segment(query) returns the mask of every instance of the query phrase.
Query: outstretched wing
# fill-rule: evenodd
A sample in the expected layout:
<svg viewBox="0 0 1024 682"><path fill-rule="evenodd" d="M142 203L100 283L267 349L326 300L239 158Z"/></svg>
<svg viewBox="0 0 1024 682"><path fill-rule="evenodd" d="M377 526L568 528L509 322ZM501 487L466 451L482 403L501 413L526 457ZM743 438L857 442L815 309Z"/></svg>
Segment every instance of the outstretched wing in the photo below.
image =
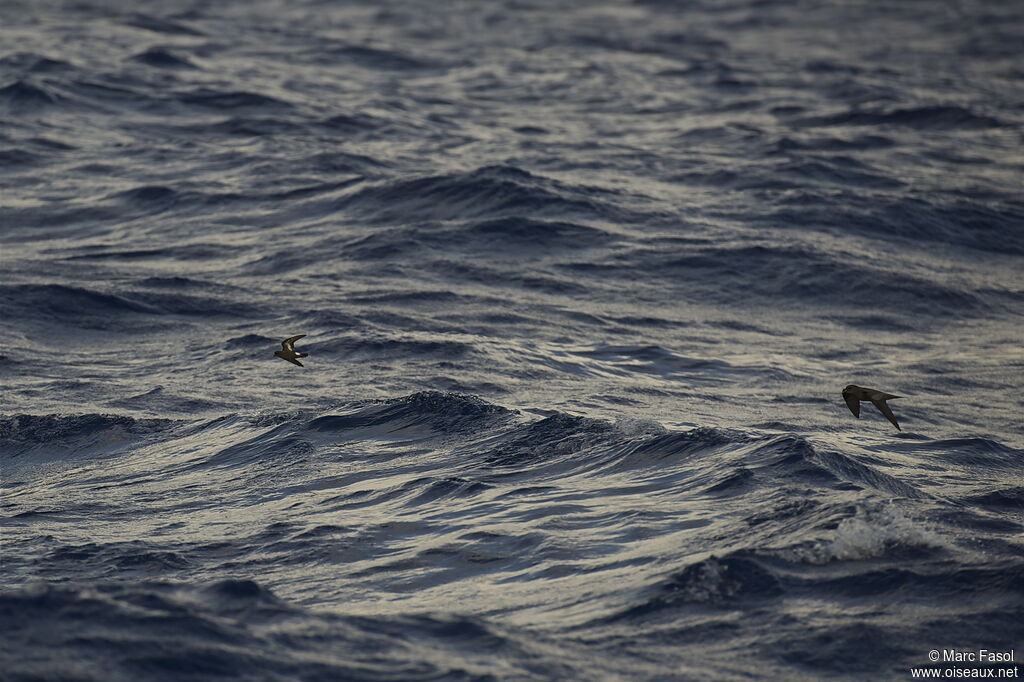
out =
<svg viewBox="0 0 1024 682"><path fill-rule="evenodd" d="M860 401L851 392L844 391L842 395L849 408L855 417L859 418L860 414Z"/></svg>
<svg viewBox="0 0 1024 682"><path fill-rule="evenodd" d="M296 359L289 357L285 357L282 359L285 359L293 364L298 365L296 366L304 367L304 365Z"/></svg>
<svg viewBox="0 0 1024 682"><path fill-rule="evenodd" d="M891 399L897 399L903 397L897 395L891 394L881 391L877 390L869 389L868 396L872 401L883 401Z"/></svg>
<svg viewBox="0 0 1024 682"><path fill-rule="evenodd" d="M291 337L287 339L282 342L282 348L287 351L294 351L294 343L305 336L304 334Z"/></svg>
<svg viewBox="0 0 1024 682"><path fill-rule="evenodd" d="M885 399L873 399L872 402L879 410L898 430L902 430L889 406L886 404Z"/></svg>

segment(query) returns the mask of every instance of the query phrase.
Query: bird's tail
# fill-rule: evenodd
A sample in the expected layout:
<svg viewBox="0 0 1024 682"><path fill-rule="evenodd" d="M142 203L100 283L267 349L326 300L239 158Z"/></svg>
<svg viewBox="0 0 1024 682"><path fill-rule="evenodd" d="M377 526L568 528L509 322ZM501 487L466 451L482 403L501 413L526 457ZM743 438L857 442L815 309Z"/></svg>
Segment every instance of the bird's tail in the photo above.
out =
<svg viewBox="0 0 1024 682"><path fill-rule="evenodd" d="M308 353L296 353L296 357L301 358L303 358L308 357Z"/></svg>

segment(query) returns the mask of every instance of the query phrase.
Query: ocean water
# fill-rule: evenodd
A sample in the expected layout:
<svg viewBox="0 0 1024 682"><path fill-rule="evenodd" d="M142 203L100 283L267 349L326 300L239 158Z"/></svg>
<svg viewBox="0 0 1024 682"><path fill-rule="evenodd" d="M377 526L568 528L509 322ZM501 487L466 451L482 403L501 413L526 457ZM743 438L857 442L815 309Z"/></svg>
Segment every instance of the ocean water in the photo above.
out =
<svg viewBox="0 0 1024 682"><path fill-rule="evenodd" d="M951 668L928 652L1016 651L1009 662L958 664L961 672L1022 671L1024 630L1024 3L995 0L797 0L191 1L5 0L0 7L0 456L0 680L598 680L911 679L911 667ZM857 420L839 394L851 382L904 396L891 402L901 432L866 402ZM273 357L282 339L299 333L304 369Z"/></svg>

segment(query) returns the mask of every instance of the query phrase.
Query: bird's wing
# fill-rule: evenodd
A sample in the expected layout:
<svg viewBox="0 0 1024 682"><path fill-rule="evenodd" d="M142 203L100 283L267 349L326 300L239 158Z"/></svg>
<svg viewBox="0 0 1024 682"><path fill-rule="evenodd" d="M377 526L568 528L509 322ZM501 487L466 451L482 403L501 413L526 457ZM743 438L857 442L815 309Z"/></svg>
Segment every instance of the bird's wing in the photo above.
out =
<svg viewBox="0 0 1024 682"><path fill-rule="evenodd" d="M885 400L901 398L901 396L886 393L882 391L874 390L869 390L869 396L872 401L885 401Z"/></svg>
<svg viewBox="0 0 1024 682"><path fill-rule="evenodd" d="M284 359L298 366L303 367L304 367L304 365L296 359L295 359L291 357L285 357L282 359Z"/></svg>
<svg viewBox="0 0 1024 682"><path fill-rule="evenodd" d="M902 430L889 406L886 404L885 399L873 399L872 402L879 410L898 430Z"/></svg>
<svg viewBox="0 0 1024 682"><path fill-rule="evenodd" d="M859 418L860 410L860 401L851 393L844 391L843 396L846 403L854 416Z"/></svg>
<svg viewBox="0 0 1024 682"><path fill-rule="evenodd" d="M290 351L294 350L294 343L305 336L304 334L294 336L282 341L282 346L284 350Z"/></svg>

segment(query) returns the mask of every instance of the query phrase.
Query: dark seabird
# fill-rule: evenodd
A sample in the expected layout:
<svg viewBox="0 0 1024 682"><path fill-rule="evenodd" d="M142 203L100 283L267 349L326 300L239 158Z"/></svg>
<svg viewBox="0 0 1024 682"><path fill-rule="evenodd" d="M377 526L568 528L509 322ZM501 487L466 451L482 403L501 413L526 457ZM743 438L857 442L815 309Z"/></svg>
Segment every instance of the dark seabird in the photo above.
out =
<svg viewBox="0 0 1024 682"><path fill-rule="evenodd" d="M301 367L305 366L297 360L297 358L304 358L309 355L306 353L295 352L294 343L305 336L304 334L294 336L287 339L282 342L282 350L276 351L274 355Z"/></svg>
<svg viewBox="0 0 1024 682"><path fill-rule="evenodd" d="M873 389L859 387L855 385L848 385L842 392L843 398L853 414L859 418L860 414L860 401L871 401L876 407L898 430L902 430L890 408L886 403L887 400L900 398L901 396L894 395Z"/></svg>

